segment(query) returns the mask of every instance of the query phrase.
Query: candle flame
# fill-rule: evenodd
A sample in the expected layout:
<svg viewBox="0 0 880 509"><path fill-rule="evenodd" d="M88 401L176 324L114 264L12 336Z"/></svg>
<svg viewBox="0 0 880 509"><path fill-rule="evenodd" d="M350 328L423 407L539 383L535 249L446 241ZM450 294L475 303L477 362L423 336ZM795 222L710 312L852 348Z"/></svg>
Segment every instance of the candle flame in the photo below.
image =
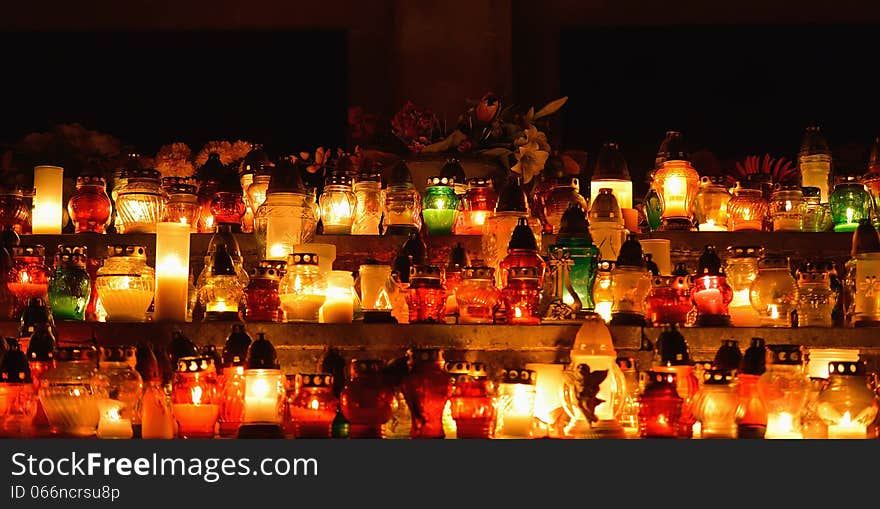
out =
<svg viewBox="0 0 880 509"><path fill-rule="evenodd" d="M392 308L392 305L390 301L390 298L386 289L382 288L378 293L375 303L375 309L379 309L383 310Z"/></svg>
<svg viewBox="0 0 880 509"><path fill-rule="evenodd" d="M105 413L105 418L110 421L115 422L119 422L120 418L119 408L115 406L110 406Z"/></svg>
<svg viewBox="0 0 880 509"><path fill-rule="evenodd" d="M191 391L192 400L193 404L198 405L200 404L203 392L202 388L199 386L194 386Z"/></svg>
<svg viewBox="0 0 880 509"><path fill-rule="evenodd" d="M779 319L780 315L780 314L776 305L769 305L768 308L769 313L771 319Z"/></svg>
<svg viewBox="0 0 880 509"><path fill-rule="evenodd" d="M514 314L516 318L521 318L523 315L522 309L518 306L514 308Z"/></svg>
<svg viewBox="0 0 880 509"><path fill-rule="evenodd" d="M211 215L210 215L205 218L205 224L208 229L212 228L213 226L214 221L214 217Z"/></svg>
<svg viewBox="0 0 880 509"><path fill-rule="evenodd" d="M286 256L286 249L282 243L276 243L271 246L270 251L270 256L273 258L282 258Z"/></svg>
<svg viewBox="0 0 880 509"><path fill-rule="evenodd" d="M269 394L270 390L269 383L265 379L261 378L256 378L253 384L250 392L254 397L261 398L265 397Z"/></svg>
<svg viewBox="0 0 880 509"><path fill-rule="evenodd" d="M853 423L850 412L847 410L841 418L840 422L839 423L840 426L851 426Z"/></svg>
<svg viewBox="0 0 880 509"><path fill-rule="evenodd" d="M294 290L297 294L298 293L302 292L302 282L300 274L295 275L294 284Z"/></svg>
<svg viewBox="0 0 880 509"><path fill-rule="evenodd" d="M848 207L846 210L847 221L845 222L849 223L852 223L852 221L854 213L853 209Z"/></svg>
<svg viewBox="0 0 880 509"><path fill-rule="evenodd" d="M483 226L485 223L488 213L489 212L483 211L474 211L472 214L472 221L473 225L478 226Z"/></svg>
<svg viewBox="0 0 880 509"><path fill-rule="evenodd" d="M180 223L185 225L188 224L188 221L186 217L181 217L179 221Z"/></svg>
<svg viewBox="0 0 880 509"><path fill-rule="evenodd" d="M320 404L318 400L316 399L312 399L309 404L309 407L313 410L319 410Z"/></svg>
<svg viewBox="0 0 880 509"><path fill-rule="evenodd" d="M26 284L30 282L30 278L28 273L26 272L20 272L21 276L20 278L22 283Z"/></svg>
<svg viewBox="0 0 880 509"><path fill-rule="evenodd" d="M710 227L716 226L715 225L715 220L710 218L708 220L707 218L706 225Z"/></svg>
<svg viewBox="0 0 880 509"><path fill-rule="evenodd" d="M666 425L667 423L667 419L665 415L663 414L659 414L657 420L658 424L662 425Z"/></svg>
<svg viewBox="0 0 880 509"><path fill-rule="evenodd" d="M792 208L792 205L790 200L786 200L785 205L785 210L786 212L790 212Z"/></svg>
<svg viewBox="0 0 880 509"><path fill-rule="evenodd" d="M612 302L608 301L602 301L596 303L595 308L596 313L600 315L600 316L607 324L611 319Z"/></svg>

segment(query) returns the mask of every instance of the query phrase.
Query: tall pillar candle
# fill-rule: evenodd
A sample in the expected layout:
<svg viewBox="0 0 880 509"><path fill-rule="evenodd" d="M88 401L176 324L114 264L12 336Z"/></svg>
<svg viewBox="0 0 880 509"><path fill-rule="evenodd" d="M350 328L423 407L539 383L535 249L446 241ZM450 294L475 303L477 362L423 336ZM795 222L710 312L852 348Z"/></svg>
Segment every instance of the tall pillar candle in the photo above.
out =
<svg viewBox="0 0 880 509"><path fill-rule="evenodd" d="M642 247L643 253L652 255L652 259L657 265L661 275L671 275L672 271L671 254L671 241L668 239L662 239L656 238L654 239L640 239L640 243Z"/></svg>
<svg viewBox="0 0 880 509"><path fill-rule="evenodd" d="M156 266L155 305L154 320L184 322L187 314L190 249L190 227L184 223L161 222L157 224L156 249Z"/></svg>
<svg viewBox="0 0 880 509"><path fill-rule="evenodd" d="M63 167L43 165L34 167L34 187L35 191L32 221L32 233L37 234L60 234L62 230L62 216L63 206L62 202L63 184Z"/></svg>

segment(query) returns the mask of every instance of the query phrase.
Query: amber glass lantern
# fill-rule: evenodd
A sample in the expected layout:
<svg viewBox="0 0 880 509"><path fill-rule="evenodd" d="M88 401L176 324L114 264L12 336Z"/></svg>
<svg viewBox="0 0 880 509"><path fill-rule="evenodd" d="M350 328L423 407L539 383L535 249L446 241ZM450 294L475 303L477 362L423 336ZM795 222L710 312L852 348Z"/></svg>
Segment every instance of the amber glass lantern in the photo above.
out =
<svg viewBox="0 0 880 509"><path fill-rule="evenodd" d="M616 260L622 244L627 236L620 207L610 188L600 189L596 198L592 201L589 216L589 232L593 240L593 244L600 249L600 260Z"/></svg>
<svg viewBox="0 0 880 509"><path fill-rule="evenodd" d="M445 311L447 295L442 279L442 274L439 267L427 265L415 265L410 268L410 280L406 298L409 311L409 323L444 323L446 311Z"/></svg>
<svg viewBox="0 0 880 509"><path fill-rule="evenodd" d="M773 231L803 231L804 207L805 203L803 190L799 187L782 187L778 186L771 195L770 204L770 213L773 225Z"/></svg>
<svg viewBox="0 0 880 509"><path fill-rule="evenodd" d="M767 350L763 338L752 338L751 343L744 353L737 374L737 387L738 401L736 417L737 427L737 438L764 438L767 430L768 420L767 406L763 392L759 390L759 379L766 371L766 362Z"/></svg>
<svg viewBox="0 0 880 509"><path fill-rule="evenodd" d="M519 439L533 438L535 430L535 420L534 413L536 394L536 374L532 369L503 369L499 384L496 402L497 408L496 438Z"/></svg>
<svg viewBox="0 0 880 509"><path fill-rule="evenodd" d="M111 201L106 192L106 183L104 178L99 176L82 175L76 178L76 190L68 203L68 213L75 227L75 233L104 233L105 228L109 221L111 213Z"/></svg>
<svg viewBox="0 0 880 509"><path fill-rule="evenodd" d="M694 211L699 231L727 231L727 208L731 195L720 178L706 176L702 176L700 180L700 187L695 199Z"/></svg>
<svg viewBox="0 0 880 509"><path fill-rule="evenodd" d="M409 354L410 371L404 377L402 383L402 389L408 406L412 414L411 438L444 438L445 434L442 422L443 413L453 388L451 376L445 370L443 351L439 349L429 348L425 349L410 349Z"/></svg>
<svg viewBox="0 0 880 509"><path fill-rule="evenodd" d="M696 195L699 189L700 177L689 161L687 152L684 147L684 141L680 132L675 132L667 135L666 146L668 154L666 158L655 171L654 178L654 186L657 190L662 204L661 225L660 230L693 230L693 224L691 212Z"/></svg>
<svg viewBox="0 0 880 509"><path fill-rule="evenodd" d="M496 269L496 284L500 286L505 285L506 277L501 264L508 254L516 230L523 224L526 229L531 230L533 241L529 243L535 247L535 255L541 248L543 226L541 220L531 215L526 196L517 177L511 177L502 186L499 191L499 195L494 212L488 217L484 225L481 243L484 260L487 265ZM520 233L521 238L525 237Z"/></svg>
<svg viewBox="0 0 880 509"><path fill-rule="evenodd" d="M146 264L146 250L145 246L125 245L110 245L107 249L108 256L103 265L97 272L96 285L102 304L108 315L109 321L144 321L148 310L154 298L155 278L155 270Z"/></svg>
<svg viewBox="0 0 880 509"><path fill-rule="evenodd" d="M162 220L164 216L167 197L161 185L160 172L152 169L130 169L123 171L122 176L125 182L123 186L118 189L116 203L117 212L124 225L125 233L156 233L156 224Z"/></svg>
<svg viewBox="0 0 880 509"><path fill-rule="evenodd" d="M332 173L326 178L323 190L319 199L320 215L324 234L331 235L350 235L354 218L354 213L356 206L356 198L353 190L351 177L345 174L337 173Z"/></svg>
<svg viewBox="0 0 880 509"><path fill-rule="evenodd" d="M166 177L162 179L164 189L168 197L165 210L163 221L168 222L182 223L190 225L192 230L196 232L200 210L196 186L188 183L188 179L176 177Z"/></svg>
<svg viewBox="0 0 880 509"><path fill-rule="evenodd" d="M54 367L43 374L40 380L39 399L47 417L51 433L64 437L94 437L99 421L98 401L106 396L94 390L91 381L97 367L97 350L93 347L61 347L56 349L54 357L55 361Z"/></svg>
<svg viewBox="0 0 880 509"><path fill-rule="evenodd" d="M821 327L833 327L832 315L837 299L837 294L831 287L830 273L818 264L808 263L798 271L798 295L797 308L798 327L816 326Z"/></svg>
<svg viewBox="0 0 880 509"><path fill-rule="evenodd" d="M392 402L394 398L394 390L387 382L382 371L384 364L381 360L369 359L351 359L349 379L340 396L340 407L343 414L350 424L350 438L384 438L384 425L392 416Z"/></svg>
<svg viewBox="0 0 880 509"><path fill-rule="evenodd" d="M247 353L252 341L242 324L233 324L232 331L226 340L222 352L222 370L218 379L219 403L219 434L223 437L233 437L237 435L242 419L244 411L244 370Z"/></svg>
<svg viewBox="0 0 880 509"><path fill-rule="evenodd" d="M17 340L11 338L6 340L8 344L5 353L0 362L0 438L25 438L31 436L34 430L32 423L37 411L38 405L37 393L32 380L28 361Z"/></svg>
<svg viewBox="0 0 880 509"><path fill-rule="evenodd" d="M121 439L130 438L135 435L140 436L141 428L141 417L144 386L142 377L134 368L136 363L134 346L101 346L98 372L93 375L91 383L95 390L105 396L99 403L99 419L97 429L97 438Z"/></svg>
<svg viewBox="0 0 880 509"><path fill-rule="evenodd" d="M274 346L261 331L251 344L248 350L244 373L245 388L244 401L244 412L238 434L238 438L280 438L284 435L281 427L285 392L284 387L284 377L281 371Z"/></svg>
<svg viewBox="0 0 880 509"><path fill-rule="evenodd" d="M243 291L245 305L243 314L246 322L281 322L284 316L280 291L281 280L286 271L286 263L274 260L265 260L251 271L250 281Z"/></svg>
<svg viewBox="0 0 880 509"><path fill-rule="evenodd" d="M839 361L828 364L828 381L819 393L816 405L817 414L828 427L828 439L868 439L868 428L875 420L878 413L878 397L869 385L863 362L847 362Z"/></svg>
<svg viewBox="0 0 880 509"><path fill-rule="evenodd" d="M694 306L691 296L692 277L683 264L678 264L671 276L652 276L652 287L646 299L646 317L653 325L658 326L671 324L684 325L688 322L688 318Z"/></svg>
<svg viewBox="0 0 880 509"><path fill-rule="evenodd" d="M590 209L585 199L580 193L579 181L577 177L566 177L552 180L543 198L544 217L547 222L546 231L558 234L561 226L562 218L569 206L574 206L580 208L585 214Z"/></svg>
<svg viewBox="0 0 880 509"><path fill-rule="evenodd" d="M647 270L641 247L636 236L631 234L621 248L620 253L611 274L611 288L613 299L610 324L615 325L645 325L645 304L647 296L651 288L651 273Z"/></svg>
<svg viewBox="0 0 880 509"><path fill-rule="evenodd" d="M540 281L537 267L513 267L508 270L507 283L503 289L501 294L505 312L505 318L508 324L529 325L537 325L541 322L539 311L541 295Z"/></svg>
<svg viewBox="0 0 880 509"><path fill-rule="evenodd" d="M733 299L733 291L728 284L723 269L722 262L718 256L714 246L706 246L699 260L697 274L694 279L691 297L697 310L697 326L730 326L730 319L728 308Z"/></svg>
<svg viewBox="0 0 880 509"><path fill-rule="evenodd" d="M483 438L491 438L495 430L497 408L493 400L493 385L486 372L484 363L475 363L462 362L458 363L447 363L446 369L454 378L454 389L450 401L450 410L456 425L456 437L460 439Z"/></svg>
<svg viewBox="0 0 880 509"><path fill-rule="evenodd" d="M507 283L509 270L516 267L537 267L538 282L539 288L543 286L543 281L546 263L539 253L539 246L536 238L526 219L520 217L508 244L507 256L499 263L500 279L503 283Z"/></svg>
<svg viewBox="0 0 880 509"><path fill-rule="evenodd" d="M639 397L639 429L641 438L676 438L680 437L681 416L683 401L676 391L676 374L648 371L645 375L646 380L645 387Z"/></svg>
<svg viewBox="0 0 880 509"><path fill-rule="evenodd" d="M768 203L760 189L755 189L743 188L738 185L733 191L733 196L728 203L728 230L733 231L743 231L750 230L759 231L763 230L765 220L768 216L770 211Z"/></svg>
<svg viewBox="0 0 880 509"><path fill-rule="evenodd" d="M48 286L50 274L50 269L45 262L45 248L39 244L31 246L16 246L12 248L13 263L6 276L7 287L16 299L14 315L19 316L30 298L41 298L45 302L48 298Z"/></svg>
<svg viewBox="0 0 880 509"><path fill-rule="evenodd" d="M779 327L789 327L791 323L791 313L795 309L798 299L798 290L797 283L790 271L788 257L777 255L767 255L758 261L758 273L750 287L749 296L751 304L760 317L762 326Z"/></svg>
<svg viewBox="0 0 880 509"><path fill-rule="evenodd" d="M286 420L292 424L294 438L330 438L332 423L336 416L338 401L333 393L333 382L334 378L332 374L297 374L295 380L295 394L286 403L287 413Z"/></svg>
<svg viewBox="0 0 880 509"><path fill-rule="evenodd" d="M729 305L729 312L731 320L731 325L738 327L756 327L761 325L759 313L751 306L749 294L751 285L758 274L758 262L764 255L764 249L760 246L752 246L739 245L728 247L724 270L728 283L733 291L733 298Z"/></svg>
<svg viewBox="0 0 880 509"><path fill-rule="evenodd" d="M352 235L379 235L381 223L384 211L384 198L381 179L382 175L379 171L360 171L353 186L356 202L352 227Z"/></svg>
<svg viewBox="0 0 880 509"><path fill-rule="evenodd" d="M4 229L8 228L19 234L31 233L31 214L32 206L29 202L32 198L32 192L27 193L16 187L14 188L0 188L0 225ZM26 194L30 194L31 198L26 197Z"/></svg>
<svg viewBox="0 0 880 509"><path fill-rule="evenodd" d="M178 425L178 435L182 438L213 438L217 421L219 416L219 398L217 383L217 374L213 359L208 356L180 357L177 362L176 371L172 384L172 410Z"/></svg>
<svg viewBox="0 0 880 509"><path fill-rule="evenodd" d="M601 260L597 265L596 279L592 288L595 311L607 324L612 317L613 298L612 283L612 274L614 266L614 261Z"/></svg>
<svg viewBox="0 0 880 509"><path fill-rule="evenodd" d="M801 426L801 416L805 407L810 386L810 382L803 369L803 356L800 345L789 345L767 345L769 362L765 372L758 381L758 389L767 408L767 427L765 438L774 439L802 439Z"/></svg>
<svg viewBox="0 0 880 509"><path fill-rule="evenodd" d="M699 383L694 372L693 363L690 359L687 342L684 337L675 326L669 326L661 333L656 342L656 346L659 353L659 358L652 369L657 372L672 373L676 375L676 387L677 393L683 400L681 411L681 424L679 431L681 438L692 438L693 426L696 421L693 415L693 399L699 388Z"/></svg>
<svg viewBox="0 0 880 509"><path fill-rule="evenodd" d="M693 402L693 411L695 419L700 425L700 438L706 439L710 438L729 439L737 438L736 412L738 405L738 397L735 386L734 371L723 369L711 369L703 372L703 383Z"/></svg>
<svg viewBox="0 0 880 509"><path fill-rule="evenodd" d="M239 316L239 310L244 297L244 288L238 274L233 260L225 244L221 244L211 258L212 266L210 270L210 275L198 289L198 299L205 309L204 320L237 320Z"/></svg>
<svg viewBox="0 0 880 509"><path fill-rule="evenodd" d="M501 300L501 291L495 285L494 269L486 266L472 266L465 268L462 272L462 282L455 290L455 296L459 312L459 323L466 324L491 324L494 320L494 312L498 307Z"/></svg>
<svg viewBox="0 0 880 509"><path fill-rule="evenodd" d="M490 214L494 211L498 198L491 179L487 177L468 178L466 191L463 198L454 233L458 235L481 235L486 221Z"/></svg>

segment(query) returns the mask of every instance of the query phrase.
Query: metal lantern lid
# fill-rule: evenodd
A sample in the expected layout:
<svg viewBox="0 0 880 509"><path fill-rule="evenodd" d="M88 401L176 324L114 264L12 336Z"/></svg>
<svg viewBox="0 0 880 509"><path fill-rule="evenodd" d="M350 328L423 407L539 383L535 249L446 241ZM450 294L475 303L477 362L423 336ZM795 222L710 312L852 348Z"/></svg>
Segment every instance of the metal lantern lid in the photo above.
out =
<svg viewBox="0 0 880 509"><path fill-rule="evenodd" d="M87 256L87 246L83 245L69 245L63 244L57 246L56 254L57 256L68 255L79 255L84 257Z"/></svg>
<svg viewBox="0 0 880 509"><path fill-rule="evenodd" d="M5 353L0 364L0 383L31 383L32 381L28 360L24 352L22 352L19 342L16 338L6 338L9 348Z"/></svg>
<svg viewBox="0 0 880 509"><path fill-rule="evenodd" d="M463 280L494 280L495 269L493 267L483 266L472 266L470 267L465 267L462 272L461 276Z"/></svg>
<svg viewBox="0 0 880 509"><path fill-rule="evenodd" d="M106 184L106 181L104 177L96 175L81 175L76 178L76 182L75 184L77 187L87 185L99 185L105 188Z"/></svg>
<svg viewBox="0 0 880 509"><path fill-rule="evenodd" d="M773 345L766 345L769 352L768 356L770 364L783 365L802 365L804 356L800 345L778 344Z"/></svg>
<svg viewBox="0 0 880 509"><path fill-rule="evenodd" d="M423 240L414 232L412 232L402 246L397 257L393 261L392 271L397 273L402 283L409 283L410 267L413 265L426 264L426 254L427 248Z"/></svg>
<svg viewBox="0 0 880 509"><path fill-rule="evenodd" d="M598 154L591 180L631 180L627 164L621 152L617 143L612 142L608 142L603 144Z"/></svg>
<svg viewBox="0 0 880 509"><path fill-rule="evenodd" d="M166 189L176 186L190 185L195 187L195 181L194 177L168 176L161 178L161 186Z"/></svg>
<svg viewBox="0 0 880 509"><path fill-rule="evenodd" d="M688 271L687 266L683 263L680 262L676 264L674 269L671 274L673 276L682 277L686 277L690 276L690 272Z"/></svg>
<svg viewBox="0 0 880 509"><path fill-rule="evenodd" d="M741 373L752 375L760 375L764 373L766 369L766 363L767 351L764 338L751 338L751 344L745 351L739 369Z"/></svg>
<svg viewBox="0 0 880 509"><path fill-rule="evenodd" d="M483 379L488 377L488 370L486 364L482 362L471 362L470 365L470 369L469 373L472 378L477 379Z"/></svg>
<svg viewBox="0 0 880 509"><path fill-rule="evenodd" d="M216 345L212 344L204 344L200 349L200 354L211 357L214 361L215 368L218 368L222 366L222 358L220 353Z"/></svg>
<svg viewBox="0 0 880 509"><path fill-rule="evenodd" d="M504 183L499 191L499 193L495 208L495 212L516 212L529 213L528 203L524 192L523 192L520 181L518 177L510 176Z"/></svg>
<svg viewBox="0 0 880 509"><path fill-rule="evenodd" d="M324 388L333 388L334 378L333 374L323 373L317 373L315 374L308 373L304 374L296 374L296 385L301 387Z"/></svg>
<svg viewBox="0 0 880 509"><path fill-rule="evenodd" d="M718 175L704 175L700 177L700 187L720 186L725 188L726 192L725 177Z"/></svg>
<svg viewBox="0 0 880 509"><path fill-rule="evenodd" d="M680 160L689 161L689 155L686 149L683 134L679 131L671 130L666 132L665 138L661 144L655 159L655 167L658 167L667 161L674 160Z"/></svg>
<svg viewBox="0 0 880 509"><path fill-rule="evenodd" d="M616 267L628 267L645 268L645 261L642 248L636 234L628 234L626 240L621 246L616 263Z"/></svg>
<svg viewBox="0 0 880 509"><path fill-rule="evenodd" d="M97 350L94 346L88 345L81 346L70 346L58 347L55 352L55 361L60 362L87 361L95 361L97 358Z"/></svg>
<svg viewBox="0 0 880 509"><path fill-rule="evenodd" d="M821 188L812 186L808 186L801 188L804 198L811 198L820 199L821 195Z"/></svg>
<svg viewBox="0 0 880 509"><path fill-rule="evenodd" d="M181 373L197 373L216 370L213 357L208 356L189 356L179 358L176 364L176 370Z"/></svg>
<svg viewBox="0 0 880 509"><path fill-rule="evenodd" d="M466 173L459 159L455 157L449 157L441 169L440 176L449 178L456 183L466 183Z"/></svg>
<svg viewBox="0 0 880 509"><path fill-rule="evenodd" d="M516 249L536 251L538 250L537 242L534 234L528 223L528 219L524 218L519 218L515 227L508 245L508 250L512 250Z"/></svg>
<svg viewBox="0 0 880 509"><path fill-rule="evenodd" d="M50 362L55 358L56 344L56 339L51 328L46 321L36 322L28 345L27 356L30 361Z"/></svg>
<svg viewBox="0 0 880 509"><path fill-rule="evenodd" d="M230 253L229 253L225 244L219 244L212 257L212 276L236 276L236 270L234 262Z"/></svg>
<svg viewBox="0 0 880 509"><path fill-rule="evenodd" d="M731 385L735 379L733 370L727 369L713 368L703 372L703 383L706 385Z"/></svg>
<svg viewBox="0 0 880 509"><path fill-rule="evenodd" d="M33 245L23 246L19 245L17 246L13 246L12 251L12 257L36 257L45 258L45 247L41 245Z"/></svg>
<svg viewBox="0 0 880 509"><path fill-rule="evenodd" d="M829 376L833 375L844 376L864 376L866 372L865 363L860 361L854 362L837 361L828 363L828 370Z"/></svg>
<svg viewBox="0 0 880 509"><path fill-rule="evenodd" d="M293 156L286 156L279 159L278 164L272 170L268 187L267 188L267 194L281 193L284 192L305 194L306 190L302 176L304 170L302 163Z"/></svg>
<svg viewBox="0 0 880 509"><path fill-rule="evenodd" d="M433 279L440 280L442 277L442 271L440 267L429 265L414 265L410 267L410 280L411 282L416 279Z"/></svg>
<svg viewBox="0 0 880 509"><path fill-rule="evenodd" d="M161 185L161 174L158 170L147 168L133 168L129 169L124 169L121 174L121 178L131 180L149 180Z"/></svg>
<svg viewBox="0 0 880 509"><path fill-rule="evenodd" d="M512 267L508 269L508 280L539 280L539 267L527 266L523 266L521 267Z"/></svg>
<svg viewBox="0 0 880 509"><path fill-rule="evenodd" d="M616 261L612 260L600 260L597 265L597 271L602 272L611 272L614 268Z"/></svg>
<svg viewBox="0 0 880 509"><path fill-rule="evenodd" d="M803 137L799 154L800 156L819 155L830 155L831 151L827 141L822 133L819 124L814 123L807 126Z"/></svg>
<svg viewBox="0 0 880 509"><path fill-rule="evenodd" d="M353 183L353 179L350 175L343 173L334 171L334 172L329 173L325 179L325 187L336 185L341 186L352 187Z"/></svg>
<svg viewBox="0 0 880 509"><path fill-rule="evenodd" d="M669 396L678 397L676 385L677 383L677 373L653 371L650 370L645 373L644 377L646 382L644 395L657 397L658 396Z"/></svg>
<svg viewBox="0 0 880 509"><path fill-rule="evenodd" d="M135 369L140 375L144 382L157 381L161 381L161 373L158 360L149 342L141 342L137 347L135 353L136 358Z"/></svg>
<svg viewBox="0 0 880 509"><path fill-rule="evenodd" d="M377 359L352 359L350 362L350 373L352 377L364 374L381 374L385 365L384 361Z"/></svg>
<svg viewBox="0 0 880 509"><path fill-rule="evenodd" d="M829 270L823 266L818 265L808 262L803 265L797 272L797 280L799 285L808 284L817 284L830 285L831 275Z"/></svg>
<svg viewBox="0 0 880 509"><path fill-rule="evenodd" d="M721 260L717 253L714 245L706 245L699 259L698 264L697 277L706 275L713 276L720 276L724 275L723 265Z"/></svg>
<svg viewBox="0 0 880 509"><path fill-rule="evenodd" d="M252 343L252 339L247 333L243 324L233 324L232 331L226 339L222 352L223 363L225 367L240 366L244 364L249 348Z"/></svg>
<svg viewBox="0 0 880 509"><path fill-rule="evenodd" d="M467 252L462 243L459 242L451 249L446 268L446 272L457 272L462 270L470 265L470 261Z"/></svg>
<svg viewBox="0 0 880 509"><path fill-rule="evenodd" d="M854 233L853 232L851 254L853 256L867 253L880 252L880 235L871 223L870 219L864 218L859 220L859 224Z"/></svg>
<svg viewBox="0 0 880 509"><path fill-rule="evenodd" d="M146 260L146 246L141 245L112 244L107 246L107 250L106 251L107 257L130 257Z"/></svg>
<svg viewBox="0 0 880 509"><path fill-rule="evenodd" d="M493 181L491 177L473 177L466 180L468 188L482 188L489 187L493 186Z"/></svg>
<svg viewBox="0 0 880 509"><path fill-rule="evenodd" d="M193 196L197 196L197 188L195 185L187 184L173 184L167 185L163 183L163 188L168 195L179 195L184 194Z"/></svg>
<svg viewBox="0 0 880 509"><path fill-rule="evenodd" d="M410 348L408 351L409 358L415 363L422 362L444 362L444 351L440 348Z"/></svg>
<svg viewBox="0 0 880 509"><path fill-rule="evenodd" d="M738 345L736 340L729 339L722 341L722 345L718 350L714 358L713 365L719 369L734 370L738 370L743 358L743 354Z"/></svg>
<svg viewBox="0 0 880 509"><path fill-rule="evenodd" d="M576 202L570 202L562 215L560 223L560 228L557 234L557 241L564 239L580 239L592 244L592 238L589 229L590 225L586 214Z"/></svg>
<svg viewBox="0 0 880 509"><path fill-rule="evenodd" d="M378 169L370 169L362 168L357 175L354 184L356 186L360 183L368 182L381 184L382 180L382 172Z"/></svg>
<svg viewBox="0 0 880 509"><path fill-rule="evenodd" d="M660 355L660 364L664 366L691 365L687 343L684 337L674 325L665 328L656 341L656 345Z"/></svg>
<svg viewBox="0 0 880 509"><path fill-rule="evenodd" d="M246 369L280 369L280 365L277 358L277 354L275 348L269 340L265 338L265 334L260 332L257 339L249 346L246 361Z"/></svg>
<svg viewBox="0 0 880 509"><path fill-rule="evenodd" d="M169 358L173 364L176 364L178 359L185 357L193 357L198 355L198 348L193 342L179 331L174 331L168 348Z"/></svg>
<svg viewBox="0 0 880 509"><path fill-rule="evenodd" d="M598 194L591 204L589 215L590 221L611 221L618 222L622 221L622 213L618 202L611 188L601 188Z"/></svg>
<svg viewBox="0 0 880 509"><path fill-rule="evenodd" d="M391 170L388 179L388 187L413 187L413 181L411 172L405 162L401 160L394 165Z"/></svg>
<svg viewBox="0 0 880 509"><path fill-rule="evenodd" d="M788 256L777 254L764 254L766 255L758 260L758 269L790 269Z"/></svg>
<svg viewBox="0 0 880 509"><path fill-rule="evenodd" d="M728 257L733 258L760 258L764 256L764 248L759 245L734 245L727 248Z"/></svg>
<svg viewBox="0 0 880 509"><path fill-rule="evenodd" d="M319 256L315 253L294 253L288 255L287 266L319 266Z"/></svg>
<svg viewBox="0 0 880 509"><path fill-rule="evenodd" d="M257 279L280 280L283 276L283 271L275 266L261 264L260 266L254 267L250 270L249 275L251 279Z"/></svg>
<svg viewBox="0 0 880 509"><path fill-rule="evenodd" d="M113 345L111 346L99 346L100 362L128 362L136 357L136 347L132 345Z"/></svg>
<svg viewBox="0 0 880 509"><path fill-rule="evenodd" d="M645 253L644 258L645 256L645 266L648 271L654 276L660 276L659 266L653 260L653 255L650 253Z"/></svg>
<svg viewBox="0 0 880 509"><path fill-rule="evenodd" d="M268 155L265 151L262 144L258 143L252 143L251 148L242 160L240 165L239 172L240 175L249 174L256 174L263 165L270 162L270 159Z"/></svg>
<svg viewBox="0 0 880 509"><path fill-rule="evenodd" d="M452 375L469 375L471 367L469 362L461 360L456 361L447 361L445 364L445 371Z"/></svg>
<svg viewBox="0 0 880 509"><path fill-rule="evenodd" d="M501 383L512 384L536 385L537 377L537 372L533 370L513 368L506 368L502 370Z"/></svg>

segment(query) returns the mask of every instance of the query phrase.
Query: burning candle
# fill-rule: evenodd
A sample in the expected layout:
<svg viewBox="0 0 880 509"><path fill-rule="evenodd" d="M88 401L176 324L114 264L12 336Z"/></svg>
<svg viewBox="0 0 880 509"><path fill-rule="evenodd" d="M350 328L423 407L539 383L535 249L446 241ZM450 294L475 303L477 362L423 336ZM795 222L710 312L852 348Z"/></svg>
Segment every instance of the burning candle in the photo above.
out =
<svg viewBox="0 0 880 509"><path fill-rule="evenodd" d="M191 391L192 403L173 404L173 412L178 422L180 436L183 438L213 438L215 424L219 415L219 406L215 404L203 404L202 400L204 393L201 387L193 387Z"/></svg>
<svg viewBox="0 0 880 509"><path fill-rule="evenodd" d="M531 438L534 430L534 420L536 372L529 370L505 369L502 376L502 381L499 385L498 394L498 426L497 437L502 438Z"/></svg>
<svg viewBox="0 0 880 509"><path fill-rule="evenodd" d="M213 438L217 421L219 416L219 405L217 401L217 378L213 358L202 355L202 357L182 357L178 360L176 373L173 381L172 402L172 412L178 423L179 436L183 438Z"/></svg>
<svg viewBox="0 0 880 509"><path fill-rule="evenodd" d="M836 425L828 425L828 439L863 439L867 438L867 433L866 426L852 419L849 411L846 411Z"/></svg>
<svg viewBox="0 0 880 509"><path fill-rule="evenodd" d="M41 165L34 168L34 183L35 195L33 201L34 205L32 217L32 233L37 234L60 234L62 229L62 216L63 168L58 166Z"/></svg>
<svg viewBox="0 0 880 509"><path fill-rule="evenodd" d="M528 363L525 368L535 371L537 377L534 415L544 426L551 427L558 417L562 406L563 376L564 364L542 363Z"/></svg>
<svg viewBox="0 0 880 509"><path fill-rule="evenodd" d="M353 285L353 279L351 273L346 271L332 270L329 275L327 281L326 299L319 312L320 323L351 323L353 319L354 306Z"/></svg>
<svg viewBox="0 0 880 509"><path fill-rule="evenodd" d="M722 225L716 225L715 220L710 218L705 223L701 223L697 226L699 231L727 231L727 227Z"/></svg>
<svg viewBox="0 0 880 509"><path fill-rule="evenodd" d="M98 424L96 436L100 439L129 439L133 437L132 423L131 419L122 416L123 403L117 400L107 399L98 402L100 416Z"/></svg>
<svg viewBox="0 0 880 509"><path fill-rule="evenodd" d="M785 412L768 415L767 428L765 437L768 439L802 439L802 434L795 429L795 422L792 414Z"/></svg>
<svg viewBox="0 0 880 509"><path fill-rule="evenodd" d="M166 222L157 223L156 247L156 282L154 319L158 321L172 321L185 322L188 302L190 235L190 227L184 223Z"/></svg>

